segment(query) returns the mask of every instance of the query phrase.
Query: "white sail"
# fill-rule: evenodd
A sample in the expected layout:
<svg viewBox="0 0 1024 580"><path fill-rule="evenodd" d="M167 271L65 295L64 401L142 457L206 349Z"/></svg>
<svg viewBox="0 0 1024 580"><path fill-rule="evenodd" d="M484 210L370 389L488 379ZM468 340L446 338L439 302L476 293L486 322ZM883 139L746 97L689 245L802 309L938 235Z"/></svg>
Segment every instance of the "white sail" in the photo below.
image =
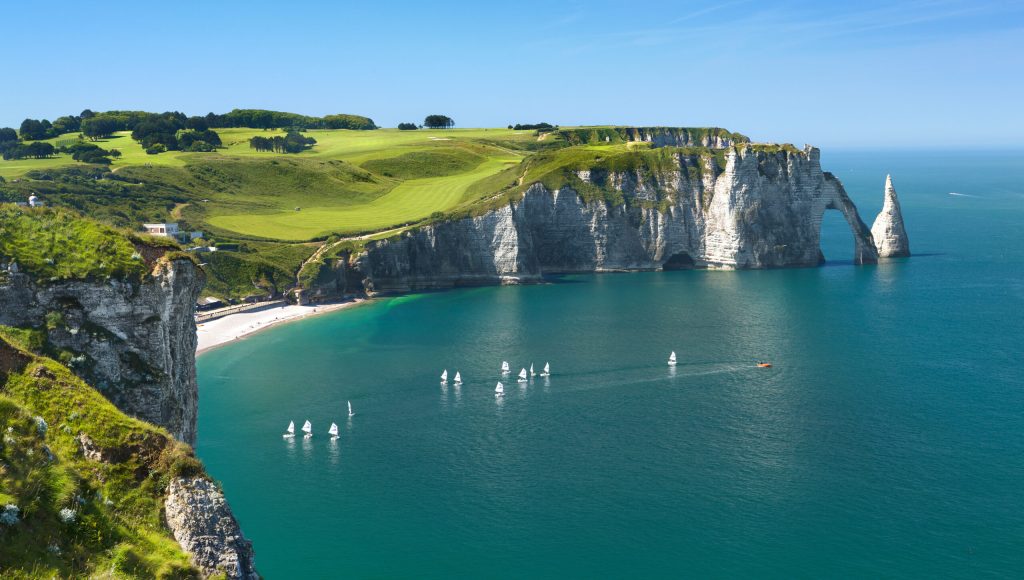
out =
<svg viewBox="0 0 1024 580"><path fill-rule="evenodd" d="M677 360L675 351L672 351L668 360L668 364L671 365L676 365Z"/></svg>
<svg viewBox="0 0 1024 580"><path fill-rule="evenodd" d="M288 427L286 431L283 435L284 438L294 437L295 428L294 421L290 421Z"/></svg>
<svg viewBox="0 0 1024 580"><path fill-rule="evenodd" d="M503 384L499 381L496 386L495 391L496 396L500 396L503 394L504 390Z"/></svg>
<svg viewBox="0 0 1024 580"><path fill-rule="evenodd" d="M448 372L446 368L442 373L441 376L441 380L442 382L446 382L448 378Z"/></svg>
<svg viewBox="0 0 1024 580"><path fill-rule="evenodd" d="M518 376L518 382L527 382L527 372L525 368L522 368Z"/></svg>
<svg viewBox="0 0 1024 580"><path fill-rule="evenodd" d="M302 431L308 434L313 432L312 431L312 426L310 421L306 420L302 428Z"/></svg>
<svg viewBox="0 0 1024 580"><path fill-rule="evenodd" d="M457 371L454 377L454 381L457 385L462 383L461 375L459 371Z"/></svg>
<svg viewBox="0 0 1024 580"><path fill-rule="evenodd" d="M503 361L501 367L502 374L503 373L509 373L510 371L509 363L507 361Z"/></svg>
<svg viewBox="0 0 1024 580"><path fill-rule="evenodd" d="M329 430L329 434L335 438L337 438L338 437L339 431L338 427L336 423L332 422Z"/></svg>
<svg viewBox="0 0 1024 580"><path fill-rule="evenodd" d="M350 417L354 415L353 409L350 401L348 401L348 416Z"/></svg>
<svg viewBox="0 0 1024 580"><path fill-rule="evenodd" d="M530 376L535 376L534 366L533 363L531 363L529 372L530 374Z"/></svg>
<svg viewBox="0 0 1024 580"><path fill-rule="evenodd" d="M542 377L546 377L550 375L550 367L549 363L546 362L542 373L541 374Z"/></svg>

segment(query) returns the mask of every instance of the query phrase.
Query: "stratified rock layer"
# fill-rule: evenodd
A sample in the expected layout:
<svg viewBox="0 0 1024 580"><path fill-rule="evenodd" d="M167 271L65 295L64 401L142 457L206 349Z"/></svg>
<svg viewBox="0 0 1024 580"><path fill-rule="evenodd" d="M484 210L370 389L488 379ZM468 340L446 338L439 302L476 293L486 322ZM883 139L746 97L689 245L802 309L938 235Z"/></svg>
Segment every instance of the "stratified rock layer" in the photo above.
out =
<svg viewBox="0 0 1024 580"><path fill-rule="evenodd" d="M89 280L37 281L25 274L11 274L0 288L0 324L22 327L48 327L48 341L53 346L73 354L69 367L125 413L166 428L178 439L190 443L195 441L198 394L195 369L196 331L194 320L195 301L204 283L203 273L188 259L166 260L160 259L143 282L124 280Z"/></svg>
<svg viewBox="0 0 1024 580"><path fill-rule="evenodd" d="M905 257L910 256L909 240L906 233L899 201L894 187L892 183L891 175L887 175L886 179L883 208L876 218L872 226L871 231L879 257L885 258L892 257Z"/></svg>
<svg viewBox="0 0 1024 580"><path fill-rule="evenodd" d="M508 283L536 280L547 273L561 273L694 267L735 269L813 266L821 264L820 231L823 213L830 209L842 212L854 236L854 261L859 264L878 261L873 238L838 179L821 170L818 149L765 151L742 146L728 149L724 170L717 170L711 157L702 158L703 167L693 167L693 158L680 154L675 170L619 172L579 171L578 178L587 184L621 192L623 204L584 200L571 186L551 191L539 183L529 187L522 197L483 215L422 227L394 239L372 242L354 263L370 292L397 292L462 285Z"/></svg>
<svg viewBox="0 0 1024 580"><path fill-rule="evenodd" d="M167 524L175 538L185 551L190 554L193 564L208 576L222 573L231 579L259 579L254 566L254 556L251 542L245 539L222 493L213 482L202 478L175 478L170 482L165 507L165 517Z"/></svg>

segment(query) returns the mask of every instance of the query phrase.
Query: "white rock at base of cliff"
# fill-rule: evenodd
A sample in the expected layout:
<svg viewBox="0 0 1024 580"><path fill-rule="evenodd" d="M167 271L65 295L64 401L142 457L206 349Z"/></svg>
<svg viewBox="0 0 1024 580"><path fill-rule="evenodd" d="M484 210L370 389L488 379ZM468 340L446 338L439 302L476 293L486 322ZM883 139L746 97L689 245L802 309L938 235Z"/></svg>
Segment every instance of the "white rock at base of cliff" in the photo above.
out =
<svg viewBox="0 0 1024 580"><path fill-rule="evenodd" d="M886 175L884 207L876 218L871 229L872 235L879 257L905 257L910 256L909 241L906 233L900 206L890 175Z"/></svg>
<svg viewBox="0 0 1024 580"><path fill-rule="evenodd" d="M254 566L254 556L251 542L245 539L222 493L212 481L198 478L176 478L171 481L165 503L165 515L167 524L176 540L191 557L193 564L207 576L223 573L230 579L259 579Z"/></svg>

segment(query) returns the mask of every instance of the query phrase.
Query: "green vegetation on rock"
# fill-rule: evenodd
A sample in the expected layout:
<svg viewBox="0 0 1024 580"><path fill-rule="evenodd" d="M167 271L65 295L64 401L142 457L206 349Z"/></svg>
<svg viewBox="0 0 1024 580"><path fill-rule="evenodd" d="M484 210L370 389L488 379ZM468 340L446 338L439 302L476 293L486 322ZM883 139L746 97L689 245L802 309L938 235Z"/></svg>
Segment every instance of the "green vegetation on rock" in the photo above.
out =
<svg viewBox="0 0 1024 580"><path fill-rule="evenodd" d="M166 431L124 415L102 396L59 363L30 351L37 345L32 331L0 327L0 538L0 564L4 578L80 577L113 574L117 577L158 578L194 578L198 574L162 522L163 493L172 477L203 474L203 468L188 446L175 441Z"/></svg>

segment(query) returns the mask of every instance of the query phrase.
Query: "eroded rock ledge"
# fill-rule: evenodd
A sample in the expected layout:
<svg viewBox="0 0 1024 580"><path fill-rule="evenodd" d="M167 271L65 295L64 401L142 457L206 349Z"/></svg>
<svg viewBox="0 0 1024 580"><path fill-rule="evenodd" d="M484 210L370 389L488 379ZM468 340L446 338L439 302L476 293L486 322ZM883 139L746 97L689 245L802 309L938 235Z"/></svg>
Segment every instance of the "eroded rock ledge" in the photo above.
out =
<svg viewBox="0 0 1024 580"><path fill-rule="evenodd" d="M174 478L169 485L165 505L165 517L167 524L175 538L185 551L190 554L193 564L206 575L223 574L232 579L259 579L254 566L252 545L243 535L222 493L214 483L205 478L191 478Z"/></svg>

